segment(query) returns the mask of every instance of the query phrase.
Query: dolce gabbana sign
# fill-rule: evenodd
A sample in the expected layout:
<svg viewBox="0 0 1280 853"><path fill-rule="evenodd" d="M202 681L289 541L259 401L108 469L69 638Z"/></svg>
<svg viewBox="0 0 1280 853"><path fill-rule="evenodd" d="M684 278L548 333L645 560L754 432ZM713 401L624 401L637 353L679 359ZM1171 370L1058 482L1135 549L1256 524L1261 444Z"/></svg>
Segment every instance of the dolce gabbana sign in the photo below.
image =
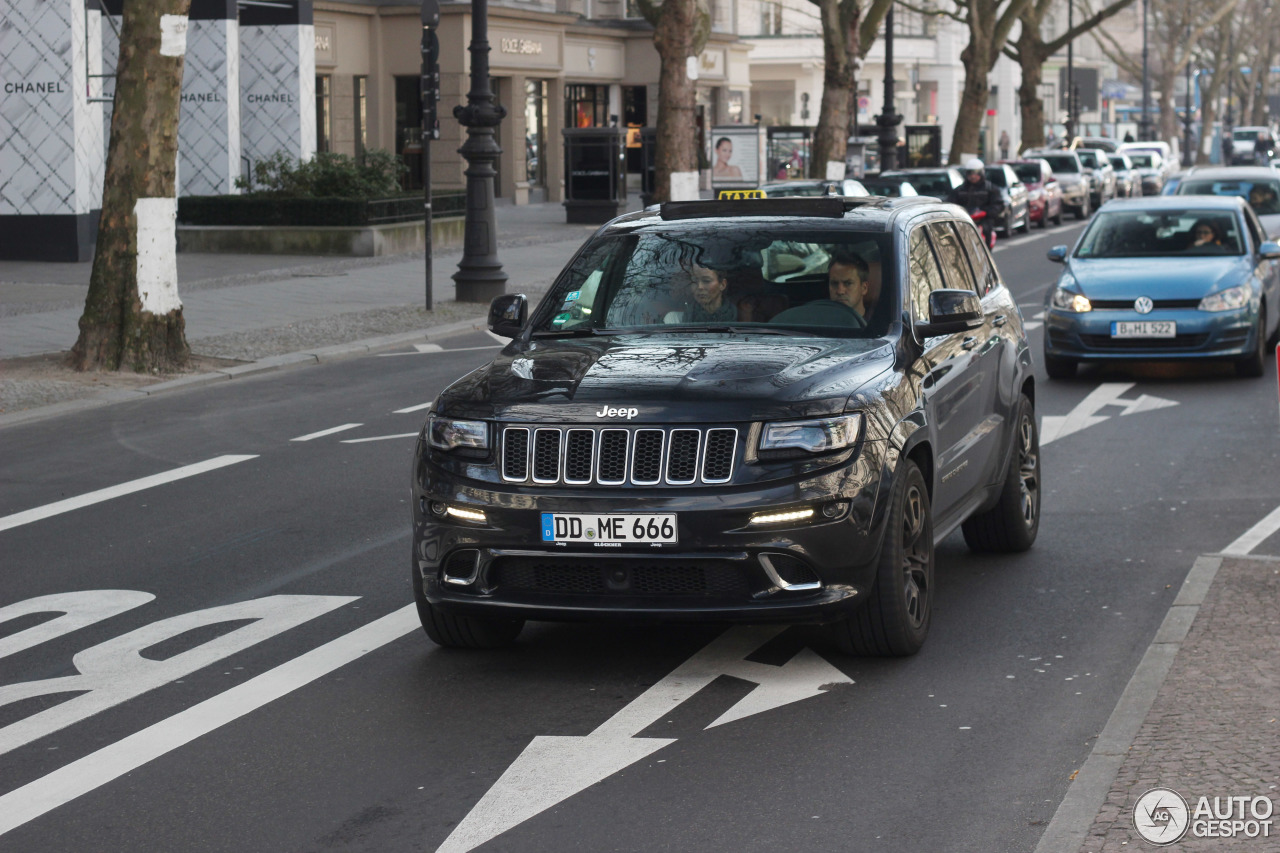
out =
<svg viewBox="0 0 1280 853"><path fill-rule="evenodd" d="M539 55L543 53L543 46L541 42L529 39L517 38L501 38L500 45L501 52L510 54L533 55Z"/></svg>

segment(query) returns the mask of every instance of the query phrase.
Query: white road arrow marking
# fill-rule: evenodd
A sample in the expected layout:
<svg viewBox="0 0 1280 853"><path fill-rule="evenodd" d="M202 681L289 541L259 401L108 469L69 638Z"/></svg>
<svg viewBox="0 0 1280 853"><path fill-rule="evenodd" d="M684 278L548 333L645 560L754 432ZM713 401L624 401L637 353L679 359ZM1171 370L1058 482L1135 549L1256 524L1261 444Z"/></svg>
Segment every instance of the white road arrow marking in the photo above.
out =
<svg viewBox="0 0 1280 853"><path fill-rule="evenodd" d="M1094 390L1066 416L1042 416L1039 445L1043 446L1066 436L1083 430L1109 419L1109 415L1096 414L1106 406L1116 406L1122 408L1121 416L1142 412L1146 412L1178 405L1176 401L1141 394L1136 400L1123 399L1119 396L1132 388L1135 383L1104 383Z"/></svg>
<svg viewBox="0 0 1280 853"><path fill-rule="evenodd" d="M437 853L465 853L674 742L665 738L639 738L638 734L685 702L722 674L756 682L757 687L707 728L711 728L820 694L831 685L853 683L845 674L806 647L781 667L747 661L746 657L785 630L786 626L732 627L588 735L582 736L536 737L443 843Z"/></svg>

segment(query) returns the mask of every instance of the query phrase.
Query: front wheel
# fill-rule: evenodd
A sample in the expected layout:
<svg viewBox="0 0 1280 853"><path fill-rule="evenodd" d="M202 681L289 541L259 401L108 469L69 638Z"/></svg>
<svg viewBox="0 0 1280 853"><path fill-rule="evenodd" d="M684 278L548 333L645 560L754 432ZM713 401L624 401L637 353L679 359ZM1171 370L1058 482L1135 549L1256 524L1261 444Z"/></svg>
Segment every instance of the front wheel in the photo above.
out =
<svg viewBox="0 0 1280 853"><path fill-rule="evenodd" d="M1063 223L1063 205L1060 204L1058 211L1053 220L1055 226L1061 226Z"/></svg>
<svg viewBox="0 0 1280 853"><path fill-rule="evenodd" d="M934 575L934 549L930 499L924 478L915 462L905 459L893 488L889 516L878 560L876 578L869 599L844 619L825 628L827 636L843 652L854 655L905 656L915 654L923 645L929 631Z"/></svg>
<svg viewBox="0 0 1280 853"><path fill-rule="evenodd" d="M1024 394L1019 401L1012 454L999 502L991 509L963 522L962 531L967 545L976 552L1016 552L1028 550L1035 541L1038 531L1041 491L1038 433L1033 404Z"/></svg>
<svg viewBox="0 0 1280 853"><path fill-rule="evenodd" d="M511 644L523 629L524 619L488 619L451 614L432 605L426 600L418 573L415 567L411 573L414 598L421 624L428 637L437 645L448 648L489 649L504 647Z"/></svg>
<svg viewBox="0 0 1280 853"><path fill-rule="evenodd" d="M1086 220L1089 216L1091 212L1090 205L1090 199L1086 196L1075 210L1075 218L1078 220Z"/></svg>

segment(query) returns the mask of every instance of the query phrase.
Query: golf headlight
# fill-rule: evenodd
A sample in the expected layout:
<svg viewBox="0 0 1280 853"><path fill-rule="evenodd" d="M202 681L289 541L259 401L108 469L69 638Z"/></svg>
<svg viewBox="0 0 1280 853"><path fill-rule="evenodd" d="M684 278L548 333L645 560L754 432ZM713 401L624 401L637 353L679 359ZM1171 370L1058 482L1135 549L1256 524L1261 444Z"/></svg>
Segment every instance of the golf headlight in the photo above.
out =
<svg viewBox="0 0 1280 853"><path fill-rule="evenodd" d="M1251 295L1249 286L1239 285L1205 296L1199 304L1199 310L1210 312L1219 312L1238 309L1248 305Z"/></svg>
<svg viewBox="0 0 1280 853"><path fill-rule="evenodd" d="M487 450L489 446L489 425L483 421L459 420L432 415L428 419L425 432L428 444L435 448L448 451L457 448L465 448L477 450Z"/></svg>
<svg viewBox="0 0 1280 853"><path fill-rule="evenodd" d="M760 441L760 451L792 450L797 449L815 453L844 449L852 446L857 440L860 432L862 417L860 413L833 417L809 420L771 423L765 425Z"/></svg>
<svg viewBox="0 0 1280 853"><path fill-rule="evenodd" d="M1092 306L1088 298L1083 295L1067 288L1075 286L1075 279L1069 273L1063 275L1053 293L1051 301L1053 307L1074 313L1085 313L1092 310Z"/></svg>

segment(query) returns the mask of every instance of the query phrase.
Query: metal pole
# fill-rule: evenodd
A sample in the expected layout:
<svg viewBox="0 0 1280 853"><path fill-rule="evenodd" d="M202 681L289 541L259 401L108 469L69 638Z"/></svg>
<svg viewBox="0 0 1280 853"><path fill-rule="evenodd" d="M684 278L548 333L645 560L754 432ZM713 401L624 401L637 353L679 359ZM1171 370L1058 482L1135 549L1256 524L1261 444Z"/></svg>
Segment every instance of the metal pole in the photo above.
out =
<svg viewBox="0 0 1280 853"><path fill-rule="evenodd" d="M898 138L896 128L902 117L896 113L894 97L893 48L894 41L893 18L893 6L891 3L885 15L885 44L884 103L882 112L875 120L880 129L878 138L881 172L887 171L897 168L896 153Z"/></svg>
<svg viewBox="0 0 1280 853"><path fill-rule="evenodd" d="M1073 50L1074 38L1068 41L1067 76L1066 86L1067 94L1067 115L1065 124L1066 130L1066 138L1069 146L1074 139L1076 130L1074 72L1074 54ZM1073 29L1073 16L1074 4L1073 0L1067 0L1068 10L1068 33Z"/></svg>
<svg viewBox="0 0 1280 853"><path fill-rule="evenodd" d="M507 277L497 256L494 180L497 174L494 165L502 152L495 139L496 129L506 115L506 109L494 102L489 73L489 45L487 37L487 0L472 0L471 83L467 106L457 105L453 111L461 125L467 128L467 139L458 151L467 161L466 210L464 229L464 254L453 277L456 284L457 300L461 302L486 302L504 293Z"/></svg>
<svg viewBox="0 0 1280 853"><path fill-rule="evenodd" d="M1232 106L1233 94L1234 62L1234 24L1228 17L1228 25L1229 29L1228 38L1227 85L1226 105L1224 112L1222 133L1224 141L1222 147L1224 155L1228 154L1229 148L1226 141L1232 139L1233 123L1234 119ZM1223 166L1231 166L1232 162L1224 162ZM1234 154L1230 154L1226 159L1233 159Z"/></svg>
<svg viewBox="0 0 1280 853"><path fill-rule="evenodd" d="M1142 75L1143 91L1142 110L1139 128L1139 138L1143 141L1150 141L1152 137L1150 110L1151 89L1148 64L1148 16L1150 0L1143 0L1143 36L1142 59Z"/></svg>
<svg viewBox="0 0 1280 853"><path fill-rule="evenodd" d="M1185 72L1186 84L1186 95L1184 113L1184 137L1183 166L1188 167L1194 164L1192 132L1192 88L1191 24L1190 9L1188 6L1187 39L1187 59Z"/></svg>
<svg viewBox="0 0 1280 853"><path fill-rule="evenodd" d="M439 81L438 66L439 44L436 31L439 23L439 0L421 0L421 18L423 28L421 46L421 131L424 208L424 304L427 311L433 311L433 227L431 164L431 140L437 137L436 102L439 96Z"/></svg>

